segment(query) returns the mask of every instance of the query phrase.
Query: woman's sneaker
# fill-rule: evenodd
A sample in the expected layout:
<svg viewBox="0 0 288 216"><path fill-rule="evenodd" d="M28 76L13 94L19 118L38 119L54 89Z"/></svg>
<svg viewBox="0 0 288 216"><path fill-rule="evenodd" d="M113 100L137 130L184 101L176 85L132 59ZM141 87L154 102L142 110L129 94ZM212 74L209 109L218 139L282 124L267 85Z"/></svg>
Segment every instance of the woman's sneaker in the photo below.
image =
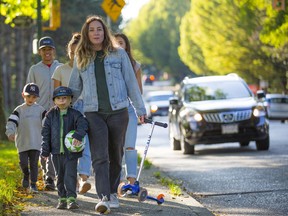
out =
<svg viewBox="0 0 288 216"><path fill-rule="evenodd" d="M100 213L103 214L109 214L110 212L110 207L109 202L106 196L103 196L102 200L95 206L95 211Z"/></svg>
<svg viewBox="0 0 288 216"><path fill-rule="evenodd" d="M119 208L120 204L119 206L119 200L116 193L112 194L110 194L110 199L109 203L111 208Z"/></svg>

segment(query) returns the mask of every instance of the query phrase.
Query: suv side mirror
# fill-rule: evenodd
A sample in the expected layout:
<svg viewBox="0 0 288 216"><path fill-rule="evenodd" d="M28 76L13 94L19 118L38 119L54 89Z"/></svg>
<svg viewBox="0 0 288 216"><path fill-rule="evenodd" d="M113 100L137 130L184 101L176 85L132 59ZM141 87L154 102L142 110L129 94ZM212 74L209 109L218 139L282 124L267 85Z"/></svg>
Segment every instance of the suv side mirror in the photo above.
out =
<svg viewBox="0 0 288 216"><path fill-rule="evenodd" d="M265 92L262 90L258 90L257 93L257 97L259 100L265 98Z"/></svg>

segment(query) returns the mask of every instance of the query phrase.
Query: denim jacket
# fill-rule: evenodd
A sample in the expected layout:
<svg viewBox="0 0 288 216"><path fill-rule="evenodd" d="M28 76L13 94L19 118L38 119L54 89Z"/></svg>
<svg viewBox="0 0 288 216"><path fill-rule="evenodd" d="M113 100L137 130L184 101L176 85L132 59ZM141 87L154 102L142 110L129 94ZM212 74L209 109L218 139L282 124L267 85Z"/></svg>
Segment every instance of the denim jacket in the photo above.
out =
<svg viewBox="0 0 288 216"><path fill-rule="evenodd" d="M128 56L125 50L119 47L116 51L112 51L105 57L104 61L104 65L106 80L107 85L109 94L109 98L112 110L119 110L128 107L129 103L128 97L130 98L136 110L138 116L146 115L146 110L144 104L133 69ZM84 107L84 112L93 112L98 111L98 99L96 82L94 61L93 60L89 63L85 69L79 70L77 66L77 61L75 58L73 68L69 83L69 87L73 90L73 103L80 95L82 91L83 95Z"/></svg>

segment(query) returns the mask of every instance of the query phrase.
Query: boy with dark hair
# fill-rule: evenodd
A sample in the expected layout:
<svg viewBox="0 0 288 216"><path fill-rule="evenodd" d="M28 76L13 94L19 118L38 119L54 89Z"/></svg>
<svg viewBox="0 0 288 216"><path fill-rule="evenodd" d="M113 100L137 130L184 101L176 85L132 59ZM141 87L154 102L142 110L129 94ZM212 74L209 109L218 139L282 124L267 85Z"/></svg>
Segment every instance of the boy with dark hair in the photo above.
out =
<svg viewBox="0 0 288 216"><path fill-rule="evenodd" d="M6 125L6 135L10 141L15 141L15 145L18 151L20 163L19 163L23 174L22 185L25 189L28 189L30 184L30 191L33 193L37 193L38 191L36 184L38 176L38 163L41 146L41 135L42 121L44 117L46 112L43 107L36 103L36 101L39 96L39 89L37 85L33 83L28 83L23 89L22 96L25 102L15 108L12 114L10 115ZM29 180L31 181L31 186L29 181Z"/></svg>
<svg viewBox="0 0 288 216"><path fill-rule="evenodd" d="M55 168L57 179L57 187L59 199L56 209L77 209L80 207L76 202L77 192L76 194L77 176L77 167L78 159L82 156L82 152L70 152L65 145L65 137L70 131L74 130L72 145L79 146L87 132L88 128L88 123L84 116L78 111L70 107L73 95L71 88L60 86L53 91L53 100L56 106L49 110L44 121L42 132L42 142L41 155L46 161L51 153L52 155L52 161Z"/></svg>

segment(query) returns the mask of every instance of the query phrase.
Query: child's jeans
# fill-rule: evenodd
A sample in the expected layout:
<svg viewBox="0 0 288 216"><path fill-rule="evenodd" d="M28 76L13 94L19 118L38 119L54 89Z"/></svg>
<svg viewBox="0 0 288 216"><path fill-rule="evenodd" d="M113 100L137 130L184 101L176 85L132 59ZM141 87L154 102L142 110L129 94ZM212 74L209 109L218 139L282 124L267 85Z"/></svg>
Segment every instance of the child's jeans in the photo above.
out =
<svg viewBox="0 0 288 216"><path fill-rule="evenodd" d="M28 181L29 179L29 174L30 176L31 183L36 183L38 178L38 163L40 152L41 151L35 150L29 150L27 151L21 152L19 153L20 167L24 176Z"/></svg>
<svg viewBox="0 0 288 216"><path fill-rule="evenodd" d="M78 170L78 174L82 174L88 176L92 175L91 174L91 156L89 140L87 134L85 137L85 142L86 142L84 150L80 159L79 157ZM83 114L83 100L81 99L79 99L74 103L73 108L79 111Z"/></svg>
<svg viewBox="0 0 288 216"><path fill-rule="evenodd" d="M137 151L135 148L137 135L138 119L135 109L131 103L130 103L128 108L128 112L129 118L127 129L125 138L124 155L123 159L125 159L125 162L126 178L130 177L135 178L136 178L137 174ZM127 149L127 148L131 148L132 149Z"/></svg>
<svg viewBox="0 0 288 216"><path fill-rule="evenodd" d="M78 158L68 158L67 155L63 154L60 154L56 155L52 155L52 158L56 173L57 180L57 184L58 196L61 198L72 197L76 198L77 196L76 190L77 178L77 166Z"/></svg>

